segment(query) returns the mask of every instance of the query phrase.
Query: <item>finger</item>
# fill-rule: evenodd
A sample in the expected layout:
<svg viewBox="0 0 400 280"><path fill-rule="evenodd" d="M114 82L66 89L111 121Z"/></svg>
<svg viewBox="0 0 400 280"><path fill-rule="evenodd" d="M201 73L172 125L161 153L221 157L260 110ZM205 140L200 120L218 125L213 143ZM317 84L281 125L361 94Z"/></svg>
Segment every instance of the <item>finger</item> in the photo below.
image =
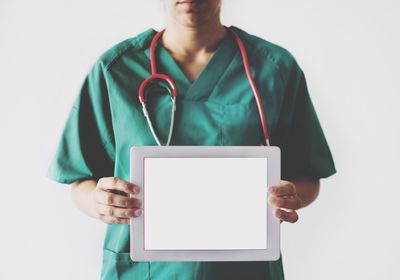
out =
<svg viewBox="0 0 400 280"><path fill-rule="evenodd" d="M128 224L130 223L130 219L121 218L111 217L104 215L100 215L99 219L105 223L108 224Z"/></svg>
<svg viewBox="0 0 400 280"><path fill-rule="evenodd" d="M283 221L291 223L294 223L298 221L299 217L296 211L287 211L280 209L276 209L275 212L275 216Z"/></svg>
<svg viewBox="0 0 400 280"><path fill-rule="evenodd" d="M100 215L103 215L114 218L126 218L137 217L141 215L142 215L142 209L138 208L121 208L113 206L110 206L102 204L97 204L97 210Z"/></svg>
<svg viewBox="0 0 400 280"><path fill-rule="evenodd" d="M284 208L294 210L300 209L302 204L301 199L297 196L292 196L284 198L283 197L273 196L269 196L268 200L270 204L271 204L279 208Z"/></svg>
<svg viewBox="0 0 400 280"><path fill-rule="evenodd" d="M282 181L282 183L278 186L272 186L268 188L268 192L271 194L279 196L291 196L296 194L296 188L294 184L290 182L286 181Z"/></svg>
<svg viewBox="0 0 400 280"><path fill-rule="evenodd" d="M142 215L142 209L136 208L119 208L117 207L98 204L98 212L103 215L114 218L127 218L138 217Z"/></svg>
<svg viewBox="0 0 400 280"><path fill-rule="evenodd" d="M133 207L141 208L142 206L142 200L137 198L120 195L105 191L100 189L100 190L96 192L95 197L96 201L99 203L106 205L115 206L123 208L135 208Z"/></svg>
<svg viewBox="0 0 400 280"><path fill-rule="evenodd" d="M104 177L99 180L97 186L101 189L109 191L112 190L120 191L129 194L136 194L140 192L140 188L129 182L123 180L117 177Z"/></svg>

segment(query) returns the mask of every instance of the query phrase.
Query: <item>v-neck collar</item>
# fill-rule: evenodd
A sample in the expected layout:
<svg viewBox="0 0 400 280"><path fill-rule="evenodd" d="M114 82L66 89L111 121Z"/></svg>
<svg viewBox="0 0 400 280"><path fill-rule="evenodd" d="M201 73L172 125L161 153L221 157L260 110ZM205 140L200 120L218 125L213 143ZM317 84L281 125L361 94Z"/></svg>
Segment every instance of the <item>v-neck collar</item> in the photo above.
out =
<svg viewBox="0 0 400 280"><path fill-rule="evenodd" d="M230 64L234 59L235 55L238 54L238 49L233 38L228 33L219 43L214 53L193 82L189 80L179 65L167 50L158 42L156 49L157 69L158 73L163 73L169 75L175 82L177 86L179 98L195 100L202 100L207 99ZM150 49L149 46L144 50L146 55L150 60ZM151 38L158 32L152 29Z"/></svg>

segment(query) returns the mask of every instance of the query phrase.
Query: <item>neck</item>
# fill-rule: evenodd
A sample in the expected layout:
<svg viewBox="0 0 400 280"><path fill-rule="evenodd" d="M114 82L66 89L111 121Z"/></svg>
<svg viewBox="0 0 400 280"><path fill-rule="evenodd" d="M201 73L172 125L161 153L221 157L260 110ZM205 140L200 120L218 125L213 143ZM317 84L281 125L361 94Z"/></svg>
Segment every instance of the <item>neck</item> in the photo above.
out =
<svg viewBox="0 0 400 280"><path fill-rule="evenodd" d="M180 55L194 55L202 52L207 53L213 53L217 47L218 43L226 34L225 27L219 22L206 24L199 27L190 27L184 26L171 22L168 23L165 31L161 39L163 46L172 53Z"/></svg>

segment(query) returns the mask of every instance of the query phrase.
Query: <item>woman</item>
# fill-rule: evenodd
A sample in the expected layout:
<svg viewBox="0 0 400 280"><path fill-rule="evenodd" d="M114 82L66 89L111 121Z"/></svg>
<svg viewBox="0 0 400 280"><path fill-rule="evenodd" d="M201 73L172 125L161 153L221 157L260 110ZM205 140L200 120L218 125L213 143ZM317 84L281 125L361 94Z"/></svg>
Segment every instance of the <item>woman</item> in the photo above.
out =
<svg viewBox="0 0 400 280"><path fill-rule="evenodd" d="M72 184L73 197L77 207L85 213L108 224L104 247L102 279L284 279L281 259L274 262L131 262L129 255L129 217L140 217L142 203L139 199L129 198L129 194L137 194L141 189L129 183L129 147L136 145L157 145L143 114L137 95L140 84L150 75L149 53L150 43L156 32L151 29L135 37L121 42L103 54L93 67L87 77L68 119L55 159L50 167L48 175L58 182ZM244 69L238 46L220 20L221 0L187 1L165 0L166 12L166 30L158 42L156 52L158 72L167 74L175 80L179 92L172 145L259 145L263 139L258 111ZM251 35L235 27L231 27L243 41L247 51L252 71L266 111L271 144L281 147L282 157L282 177L285 181L270 189L269 202L276 207L275 215L283 221L294 223L299 218L296 210L311 203L318 195L320 178L328 177L335 172L333 161L327 144L311 102L303 73L291 54L283 48ZM165 142L168 137L171 105L168 95L149 94L148 110L158 135Z"/></svg>

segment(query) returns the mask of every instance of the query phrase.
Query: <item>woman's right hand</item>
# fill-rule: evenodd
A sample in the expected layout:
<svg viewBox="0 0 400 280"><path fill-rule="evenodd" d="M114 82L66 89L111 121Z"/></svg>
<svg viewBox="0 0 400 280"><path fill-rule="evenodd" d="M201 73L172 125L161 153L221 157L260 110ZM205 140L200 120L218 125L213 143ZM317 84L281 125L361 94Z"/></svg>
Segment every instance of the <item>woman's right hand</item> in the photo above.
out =
<svg viewBox="0 0 400 280"><path fill-rule="evenodd" d="M116 177L105 177L98 180L96 187L92 192L92 197L95 203L95 209L100 220L108 224L129 224L131 217L139 217L142 213L142 200L131 196L140 193L140 187Z"/></svg>

